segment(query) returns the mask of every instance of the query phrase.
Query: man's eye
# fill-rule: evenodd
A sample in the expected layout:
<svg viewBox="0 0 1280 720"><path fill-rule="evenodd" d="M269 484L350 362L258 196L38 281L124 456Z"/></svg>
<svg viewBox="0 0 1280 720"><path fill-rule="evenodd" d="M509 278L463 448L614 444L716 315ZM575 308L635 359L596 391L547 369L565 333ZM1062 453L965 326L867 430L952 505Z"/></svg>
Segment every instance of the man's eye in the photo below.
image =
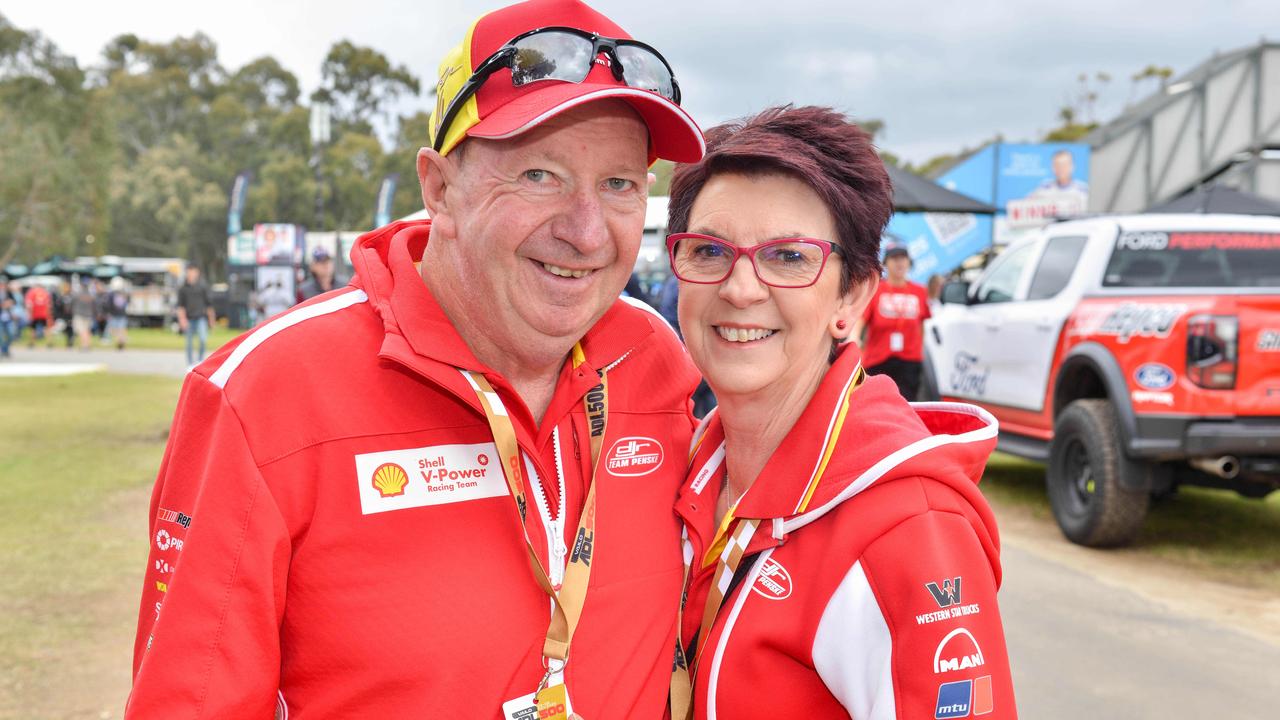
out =
<svg viewBox="0 0 1280 720"><path fill-rule="evenodd" d="M524 172L524 177L532 182L539 183L547 179L548 173L547 171L540 169L532 169Z"/></svg>
<svg viewBox="0 0 1280 720"><path fill-rule="evenodd" d="M630 189L634 184L631 180L620 178L611 178L605 182L609 189L615 191L624 191Z"/></svg>

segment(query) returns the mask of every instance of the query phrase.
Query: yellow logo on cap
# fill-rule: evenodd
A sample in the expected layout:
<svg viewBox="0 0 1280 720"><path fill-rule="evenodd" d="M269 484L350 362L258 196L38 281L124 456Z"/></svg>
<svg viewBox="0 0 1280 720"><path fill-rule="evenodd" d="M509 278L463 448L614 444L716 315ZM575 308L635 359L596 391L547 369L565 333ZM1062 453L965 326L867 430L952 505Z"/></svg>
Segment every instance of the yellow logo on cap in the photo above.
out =
<svg viewBox="0 0 1280 720"><path fill-rule="evenodd" d="M429 144L434 145L441 131L445 131L445 140L441 146L441 154L446 155L466 136L466 132L480 121L476 99L473 94L463 105L448 128L440 128L443 117L449 106L470 77L473 67L470 51L477 21L469 27L463 42L450 50L442 60L439 69L439 78L436 88L436 101L430 121L430 133Z"/></svg>
<svg viewBox="0 0 1280 720"><path fill-rule="evenodd" d="M409 478L405 470L395 463L387 463L378 467L373 473L372 486L377 489L383 498L403 495Z"/></svg>

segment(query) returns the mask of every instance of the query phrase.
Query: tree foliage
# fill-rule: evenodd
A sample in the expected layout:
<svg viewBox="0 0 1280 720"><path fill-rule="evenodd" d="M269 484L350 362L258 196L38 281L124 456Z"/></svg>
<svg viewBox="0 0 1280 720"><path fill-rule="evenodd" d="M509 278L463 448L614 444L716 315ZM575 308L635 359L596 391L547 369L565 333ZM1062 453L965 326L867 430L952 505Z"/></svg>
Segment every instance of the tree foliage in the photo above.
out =
<svg viewBox="0 0 1280 720"><path fill-rule="evenodd" d="M125 33L107 42L93 67L84 68L36 31L18 29L0 14L0 243L0 264L16 261L32 263L55 254L168 255L192 259L217 278L225 265L227 208L233 179L241 170L254 172L242 220L244 228L259 222L294 223L321 230L365 230L371 226L378 184L387 172L401 174L393 212L399 216L421 208L413 156L426 139L427 114L414 107L403 118L394 113L419 93L420 79L375 50L341 40L332 47L322 66L323 86L316 95L335 108L332 140L322 148L312 147L308 107L296 76L271 56L259 57L236 69L222 65L215 42L201 33L160 43ZM317 225L317 189L323 204L323 221ZM392 139L381 143L375 128Z"/></svg>

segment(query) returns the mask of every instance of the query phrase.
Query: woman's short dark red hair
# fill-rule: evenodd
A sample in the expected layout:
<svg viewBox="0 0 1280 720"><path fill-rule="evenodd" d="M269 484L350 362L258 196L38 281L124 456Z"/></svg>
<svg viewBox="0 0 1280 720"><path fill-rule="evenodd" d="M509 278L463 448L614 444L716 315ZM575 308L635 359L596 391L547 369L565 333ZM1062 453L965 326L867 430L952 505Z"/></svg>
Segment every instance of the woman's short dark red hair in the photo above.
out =
<svg viewBox="0 0 1280 720"><path fill-rule="evenodd" d="M893 212L891 182L869 134L834 109L813 106L793 107L789 105L770 108L752 117L719 125L705 132L707 152L699 163L676 165L671 185L668 228L670 233L687 232L691 208L706 182L716 174L731 173L748 175L785 174L806 183L824 201L835 219L839 242L845 251L841 290L846 292L854 282L865 282L881 274L879 255L881 235Z"/></svg>

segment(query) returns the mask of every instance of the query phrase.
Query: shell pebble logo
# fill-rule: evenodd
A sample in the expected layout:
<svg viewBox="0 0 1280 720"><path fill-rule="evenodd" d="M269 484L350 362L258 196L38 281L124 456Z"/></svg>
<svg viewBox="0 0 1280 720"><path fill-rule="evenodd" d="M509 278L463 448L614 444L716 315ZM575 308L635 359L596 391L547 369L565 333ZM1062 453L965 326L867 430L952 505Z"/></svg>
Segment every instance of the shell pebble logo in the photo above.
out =
<svg viewBox="0 0 1280 720"><path fill-rule="evenodd" d="M375 469L372 479L372 486L377 490L383 498L403 495L409 479L405 470L397 464L391 463L386 463Z"/></svg>

